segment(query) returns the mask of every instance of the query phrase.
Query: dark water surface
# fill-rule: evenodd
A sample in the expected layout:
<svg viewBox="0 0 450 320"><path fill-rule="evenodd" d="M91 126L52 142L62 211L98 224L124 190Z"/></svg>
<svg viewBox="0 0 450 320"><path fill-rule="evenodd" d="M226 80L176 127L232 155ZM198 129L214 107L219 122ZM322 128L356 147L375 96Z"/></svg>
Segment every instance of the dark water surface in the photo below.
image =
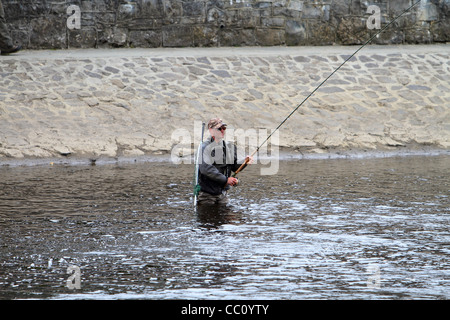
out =
<svg viewBox="0 0 450 320"><path fill-rule="evenodd" d="M230 202L228 207L217 210L209 208L195 212L192 203L193 165L177 165L159 162L82 166L0 167L0 299L324 299L450 299L450 293L450 198L450 155L426 157L419 156L372 159L297 160L281 162L278 175L262 176L257 165L248 168L240 174L241 184L229 194ZM68 266L75 266L79 271L68 272Z"/></svg>

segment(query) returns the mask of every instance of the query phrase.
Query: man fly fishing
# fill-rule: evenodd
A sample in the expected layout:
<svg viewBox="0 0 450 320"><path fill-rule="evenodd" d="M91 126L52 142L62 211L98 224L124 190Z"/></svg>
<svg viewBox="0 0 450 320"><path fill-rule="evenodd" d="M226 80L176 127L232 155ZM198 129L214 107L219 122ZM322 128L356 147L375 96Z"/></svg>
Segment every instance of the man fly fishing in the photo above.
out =
<svg viewBox="0 0 450 320"><path fill-rule="evenodd" d="M237 185L238 181L235 177L232 177L232 172L236 172L239 168L243 169L248 164L253 163L253 156L247 156L244 161L238 161L237 156L237 148L235 144L224 140L227 126L220 118L212 118L208 123L208 129L211 136L201 144L201 156L198 160L199 165L198 182L200 189L197 202L199 205L204 204L224 204L228 201L226 194L230 187ZM246 165L242 166L243 162Z"/></svg>
<svg viewBox="0 0 450 320"><path fill-rule="evenodd" d="M253 156L288 119L318 90L353 57L381 33L398 20L398 19L422 1L418 0L409 7L370 38L341 64L327 77L299 104L291 112L254 151L251 155L246 157L245 161L240 165L237 161L237 157L236 146L223 140L225 135L226 125L220 118L214 118L209 121L208 126L211 137L201 145L201 153L204 159L197 159L199 166L198 179L199 191L198 204L203 203L210 202L214 203L226 201L226 191L232 186L237 184L236 174L244 168L247 164L253 161ZM233 170L234 174L230 175Z"/></svg>

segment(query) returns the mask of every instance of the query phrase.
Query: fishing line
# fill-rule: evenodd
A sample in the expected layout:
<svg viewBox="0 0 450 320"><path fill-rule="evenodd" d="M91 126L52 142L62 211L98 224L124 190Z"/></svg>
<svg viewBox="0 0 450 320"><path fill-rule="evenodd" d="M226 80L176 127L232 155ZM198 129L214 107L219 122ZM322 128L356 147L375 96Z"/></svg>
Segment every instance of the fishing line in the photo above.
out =
<svg viewBox="0 0 450 320"><path fill-rule="evenodd" d="M271 137L299 108L318 90L336 73L350 60L361 50L374 39L385 30L394 23L407 12L409 11L419 3L423 0L419 0L409 7L393 20L390 22L374 35L370 38L359 48L342 63L326 78L289 114L271 133L257 148L251 155L253 157L259 150ZM244 162L233 175L234 176L242 170L247 163L248 162Z"/></svg>

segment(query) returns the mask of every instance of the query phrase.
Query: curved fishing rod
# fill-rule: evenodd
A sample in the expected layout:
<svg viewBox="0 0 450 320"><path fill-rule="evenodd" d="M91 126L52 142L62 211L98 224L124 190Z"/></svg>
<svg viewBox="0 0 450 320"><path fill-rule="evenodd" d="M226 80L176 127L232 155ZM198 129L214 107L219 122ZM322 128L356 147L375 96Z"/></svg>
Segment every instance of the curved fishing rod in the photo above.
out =
<svg viewBox="0 0 450 320"><path fill-rule="evenodd" d="M365 42L362 46L351 55L340 65L324 80L288 115L272 132L256 149L251 155L252 158L259 150L271 137L299 108L318 90L322 87L322 85L332 77L336 72L340 70L342 66L348 62L351 59L361 50L375 38L395 22L402 16L409 11L419 3L423 0L419 0L404 11L398 16L379 31ZM248 158L244 162L233 175L234 178L245 166L248 162Z"/></svg>

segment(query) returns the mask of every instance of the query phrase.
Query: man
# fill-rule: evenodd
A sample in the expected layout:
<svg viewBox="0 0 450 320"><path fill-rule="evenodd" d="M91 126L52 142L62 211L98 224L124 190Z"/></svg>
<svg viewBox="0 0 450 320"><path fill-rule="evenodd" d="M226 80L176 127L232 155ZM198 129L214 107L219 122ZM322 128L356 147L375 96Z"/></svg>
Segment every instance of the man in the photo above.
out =
<svg viewBox="0 0 450 320"><path fill-rule="evenodd" d="M226 191L232 186L234 186L238 183L237 179L231 176L241 165L244 161L238 164L237 153L237 148L233 143L224 141L224 137L226 132L227 124L223 122L220 118L212 118L208 124L208 128L210 136L206 141L202 143L202 157L199 162L199 180L200 190L198 198L198 204L207 203L207 204L222 203L226 203ZM247 156L245 160L249 164L253 162L253 157Z"/></svg>
<svg viewBox="0 0 450 320"><path fill-rule="evenodd" d="M6 55L12 53L17 52L21 50L21 46L17 45L14 45L11 38L8 30L6 24L6 23L5 15L1 0L0 2L0 47L1 55Z"/></svg>

